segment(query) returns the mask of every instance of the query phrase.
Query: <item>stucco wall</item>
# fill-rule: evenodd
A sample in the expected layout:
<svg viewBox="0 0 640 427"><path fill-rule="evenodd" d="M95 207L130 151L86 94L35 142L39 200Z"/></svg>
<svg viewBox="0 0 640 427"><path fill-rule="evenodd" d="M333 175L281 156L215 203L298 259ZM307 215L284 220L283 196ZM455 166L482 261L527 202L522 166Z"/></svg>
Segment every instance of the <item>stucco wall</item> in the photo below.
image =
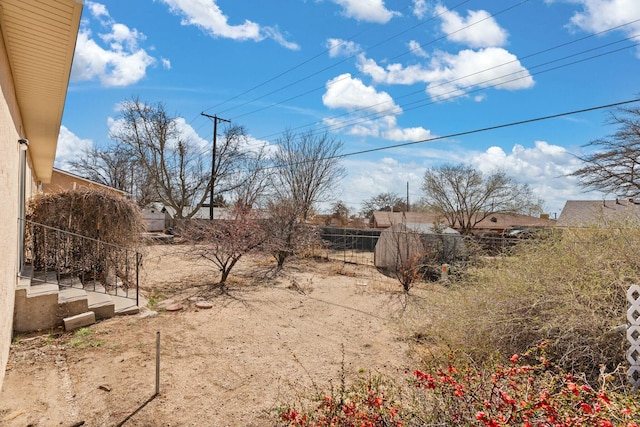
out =
<svg viewBox="0 0 640 427"><path fill-rule="evenodd" d="M125 196L126 194L122 192L106 186L98 184L82 178L68 174L66 174L54 169L52 173L51 181L42 185L42 189L43 193L52 193L76 189L97 189L110 192L115 195L121 196Z"/></svg>
<svg viewBox="0 0 640 427"><path fill-rule="evenodd" d="M14 93L14 89L2 38L0 32L0 87L2 95L0 99L0 198L3 202L0 211L0 389L3 381L12 335L13 309L17 280L18 212L20 152L18 141L20 126L15 124L21 122L18 108Z"/></svg>

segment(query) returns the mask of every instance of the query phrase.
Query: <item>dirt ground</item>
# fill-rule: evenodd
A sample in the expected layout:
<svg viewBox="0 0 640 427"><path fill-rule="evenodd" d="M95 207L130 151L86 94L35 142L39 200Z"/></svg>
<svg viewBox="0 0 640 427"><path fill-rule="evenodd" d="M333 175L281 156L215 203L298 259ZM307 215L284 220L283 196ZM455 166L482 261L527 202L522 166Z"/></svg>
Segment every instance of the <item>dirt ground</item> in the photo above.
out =
<svg viewBox="0 0 640 427"><path fill-rule="evenodd" d="M371 373L394 374L412 366L410 345L402 336L396 320L402 311L403 299L398 282L384 276L371 267L346 264L336 261L301 260L288 265L283 273L273 277L270 260L253 257L245 258L232 273L228 290L223 293L209 285L215 281L215 267L210 263L185 260L180 244L149 246L140 285L150 305L138 315L115 317L74 333L52 332L48 334L14 338L0 399L0 425L5 426L267 426L275 424L274 410L281 402L296 403L300 396L338 384L343 369L348 380ZM160 332L160 395L150 400L155 391L156 332ZM200 310L194 306L197 299L209 302L213 308ZM172 302L181 303L185 308L175 312L164 310Z"/></svg>

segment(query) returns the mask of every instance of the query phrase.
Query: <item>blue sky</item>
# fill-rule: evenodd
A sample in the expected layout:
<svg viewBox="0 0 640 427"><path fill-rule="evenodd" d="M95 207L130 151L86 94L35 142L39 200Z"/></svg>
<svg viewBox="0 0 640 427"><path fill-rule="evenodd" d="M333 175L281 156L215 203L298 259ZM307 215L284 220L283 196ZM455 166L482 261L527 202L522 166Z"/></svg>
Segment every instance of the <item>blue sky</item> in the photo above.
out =
<svg viewBox="0 0 640 427"><path fill-rule="evenodd" d="M183 129L201 144L203 155L210 155L213 125L201 112L222 117L245 127L256 143L274 144L281 131L328 131L344 143L343 154L380 148L634 99L640 94L640 1L636 0L440 0L116 0L85 3L58 146L56 165L63 168L82 148L107 146L110 127L117 121L119 103L137 97L148 103L162 102L169 113L183 119ZM606 124L607 110L597 111L346 157L342 161L348 173L333 196L358 212L361 201L388 190L405 196L408 182L411 203L420 199L424 169L444 163L468 162L486 173L500 167L522 183L528 183L552 216L560 212L566 200L602 198L600 194L584 193L567 174L581 166L574 155L582 153L584 143L610 134L616 129Z"/></svg>

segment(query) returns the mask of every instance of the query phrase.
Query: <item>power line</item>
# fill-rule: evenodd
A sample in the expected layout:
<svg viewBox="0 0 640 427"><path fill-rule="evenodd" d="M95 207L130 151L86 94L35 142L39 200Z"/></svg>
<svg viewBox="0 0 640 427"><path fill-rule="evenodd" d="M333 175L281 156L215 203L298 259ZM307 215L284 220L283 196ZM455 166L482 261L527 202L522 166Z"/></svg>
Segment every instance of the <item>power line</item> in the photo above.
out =
<svg viewBox="0 0 640 427"><path fill-rule="evenodd" d="M280 101L237 116L236 119L242 117L248 116L285 103L309 94L320 90L344 80L344 78L336 80L329 84L317 87L299 94ZM529 1L523 0L518 3L501 10L482 19L465 26L457 30L434 39L425 44L421 44L421 47L432 44L438 41L445 39L451 35L470 28L496 16L511 10ZM246 105L278 92L284 89L294 85L344 62L356 56L355 54L347 57L335 64L324 68L312 74L298 80L279 89L275 90L257 98L255 98L240 105L232 108L233 109ZM373 46L373 48L386 43L397 36L393 36ZM414 48L392 58L394 59L411 52L416 49ZM351 76L357 76L365 73L367 67ZM443 12L431 18L431 21L445 13ZM229 111L232 109L228 109L224 111Z"/></svg>
<svg viewBox="0 0 640 427"><path fill-rule="evenodd" d="M640 102L640 98L634 99L575 110L527 119L523 120L460 132L414 141L390 145L331 156L321 159L326 160L345 158L375 152L382 151L424 143L453 138L517 126L537 122L578 114L622 106L631 103ZM281 165L272 165L259 170L268 170L280 168ZM306 161L287 164L287 166L309 163Z"/></svg>
<svg viewBox="0 0 640 427"><path fill-rule="evenodd" d="M385 146L330 156L320 159L273 165L257 169L257 171L262 171L275 170L287 166L294 166L308 163L313 161L339 159L398 148L464 136L492 131L538 122L579 114L617 107L633 103L640 102L640 97L635 99L600 105L591 107L532 118L491 126L437 136L430 138Z"/></svg>
<svg viewBox="0 0 640 427"><path fill-rule="evenodd" d="M625 50L638 46L637 43L550 68L536 72L522 75L522 71L514 72L453 89L448 92L439 94L439 99L433 100L421 100L399 105L404 112L436 104L444 100L456 99L477 92L545 73ZM371 113L363 116L358 116L351 119L346 119L339 124L323 125L315 130L320 131L327 129L338 130L384 117L396 110L396 106L388 109ZM609 46L640 37L640 35L630 37L549 61L531 67L527 70L532 70ZM508 62L436 85L434 87L445 86L457 81L501 67L510 63ZM324 120L333 119L345 116L351 115L355 112L365 111L384 103L380 103L357 109L344 114L329 117ZM422 89L396 98L396 100L423 92ZM315 122L309 124L298 126L294 130L316 125L323 122ZM267 139L278 134L271 134L256 139ZM503 80L507 77L516 75L516 77L508 80ZM494 81L499 81L491 85L485 84ZM477 86L477 89L470 89Z"/></svg>
<svg viewBox="0 0 640 427"><path fill-rule="evenodd" d="M613 31L617 30L640 21L640 19L636 19L605 30L535 52L526 55L520 58L500 64L432 86L437 88L495 69L526 59L583 41ZM466 92L461 94L448 97L445 99L455 99L479 91L488 89L524 78L528 79L529 75L505 81L499 81L505 77L519 73L511 73L459 88L440 95L440 96L452 94L461 90ZM325 125L315 131L330 129L336 130L384 117L393 110L391 109L380 111L346 120L337 125ZM585 50L550 61L530 67L529 71L538 68L608 46L639 37L637 36L630 37ZM538 75L561 68L565 67L636 46L637 44L629 46L559 66L533 73L531 75ZM408 111L437 103L438 101L420 100L399 106L404 111ZM337 118L352 115L360 111L365 111L383 103L363 107L341 114L329 117L324 120ZM261 111L308 94L319 89L317 88L275 104L254 111ZM321 124L322 120L289 129L294 130ZM396 100L423 92L422 88L396 98ZM523 3L524 1L491 15L494 16L516 7ZM255 138L266 140L280 133L275 133ZM499 80L495 85L486 86L487 82ZM480 88L473 90L467 90L475 86ZM455 6L458 7L466 2L466 1ZM412 105L415 107L406 108ZM235 117L241 117L247 114Z"/></svg>
<svg viewBox="0 0 640 427"><path fill-rule="evenodd" d="M618 52L638 46L637 43L595 55L528 74L523 76L521 71L505 74L486 80L457 88L445 93L440 94L441 100L420 100L400 105L404 112L436 104L444 100L451 100L526 78L543 74L552 71ZM314 133L325 131L330 129L335 131L369 121L379 119L390 114L395 108L390 108L382 111L377 111L367 115L347 119L339 124L325 125L315 129ZM640 35L636 35L568 55L530 67L528 70L532 70L613 45L640 37ZM478 72L436 85L435 87L443 86L459 80L504 66L514 61L506 62ZM364 111L383 103L379 103L364 107L354 111ZM422 93L423 89L395 98L401 99L417 93ZM300 129L321 123L315 122L311 124L299 126L290 130ZM255 138L258 140L266 140L280 133ZM539 53L547 52L555 48L549 48L527 56L531 57ZM353 114L353 111L345 114L329 117L331 119ZM489 86L485 84L496 80L498 82ZM516 76L512 79L504 80L508 76ZM565 46L571 43L564 43L558 46ZM479 87L475 89L471 89L475 86Z"/></svg>
<svg viewBox="0 0 640 427"><path fill-rule="evenodd" d="M249 104L274 94L310 78L339 65L356 56L352 54L337 62L321 69L272 91L238 105L222 110L221 113L225 113ZM257 89L281 77L322 56L332 50L332 48L328 48L323 51L300 63L253 87L235 96L212 107L205 109L209 110L225 104ZM434 20L441 16L443 13L433 16L391 36L384 39L372 46L369 50L380 46L416 28ZM341 45L353 40L354 38L371 30L366 30L355 34L347 39L342 41ZM454 10L472 0L464 0L453 7L452 10ZM457 32L467 28L487 19L475 22L456 31ZM445 39L446 35L435 40ZM522 4L529 0L522 0Z"/></svg>
<svg viewBox="0 0 640 427"><path fill-rule="evenodd" d="M542 121L578 114L616 107L636 102L640 102L640 98L624 101L592 107L544 116L492 126L466 131L420 140L386 146L364 150L356 151L333 157L340 158L348 157L407 146L423 143L469 135L532 123Z"/></svg>

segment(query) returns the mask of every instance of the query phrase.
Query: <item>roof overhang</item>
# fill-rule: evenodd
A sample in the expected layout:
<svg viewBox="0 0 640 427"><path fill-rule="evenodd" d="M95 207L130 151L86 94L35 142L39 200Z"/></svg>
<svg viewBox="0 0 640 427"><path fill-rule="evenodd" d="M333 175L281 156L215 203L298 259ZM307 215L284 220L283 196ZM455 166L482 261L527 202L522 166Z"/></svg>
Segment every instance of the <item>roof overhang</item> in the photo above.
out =
<svg viewBox="0 0 640 427"><path fill-rule="evenodd" d="M17 101L20 111L24 133L23 137L29 139L29 149L33 170L38 180L47 183L51 177L77 36L80 24L83 0L0 0L0 25L13 77Z"/></svg>

